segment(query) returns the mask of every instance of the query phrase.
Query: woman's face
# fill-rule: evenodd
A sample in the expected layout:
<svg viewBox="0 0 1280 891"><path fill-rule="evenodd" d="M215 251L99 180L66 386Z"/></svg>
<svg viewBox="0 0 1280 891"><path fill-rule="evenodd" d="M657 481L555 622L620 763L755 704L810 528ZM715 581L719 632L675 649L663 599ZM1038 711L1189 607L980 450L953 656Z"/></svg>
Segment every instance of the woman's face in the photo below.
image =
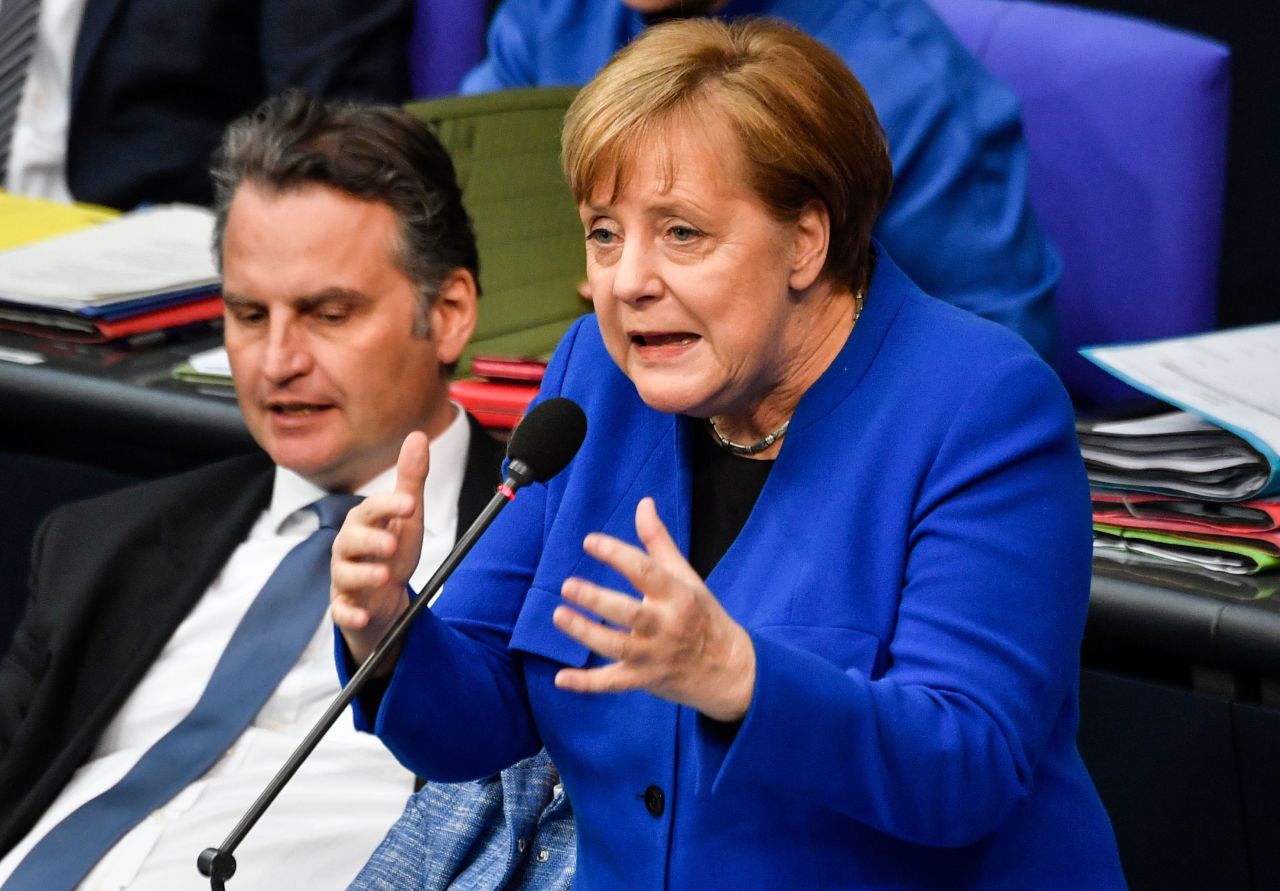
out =
<svg viewBox="0 0 1280 891"><path fill-rule="evenodd" d="M726 125L713 119L693 134L682 128L643 151L616 199L610 201L611 182L606 179L579 209L587 236L587 281L608 351L648 405L662 412L752 418L762 404L804 372L805 308L795 292L813 284L825 255L825 229L815 235L811 212L794 224L775 220L749 186L737 140Z"/></svg>

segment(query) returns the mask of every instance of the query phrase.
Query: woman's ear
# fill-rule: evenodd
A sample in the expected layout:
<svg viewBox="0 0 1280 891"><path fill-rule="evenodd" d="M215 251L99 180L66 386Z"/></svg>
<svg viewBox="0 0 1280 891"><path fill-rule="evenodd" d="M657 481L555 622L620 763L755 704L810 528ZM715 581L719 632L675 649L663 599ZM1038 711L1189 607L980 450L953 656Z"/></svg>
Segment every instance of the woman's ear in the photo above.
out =
<svg viewBox="0 0 1280 891"><path fill-rule="evenodd" d="M816 282L825 264L828 252L830 233L830 219L828 210L822 202L814 200L808 203L801 211L793 225L793 246L792 269L789 284L793 291L804 291Z"/></svg>
<svg viewBox="0 0 1280 891"><path fill-rule="evenodd" d="M474 276L469 270L459 267L450 272L444 279L430 311L431 331L439 361L446 365L454 364L459 360L474 331L477 322L478 302L477 284Z"/></svg>

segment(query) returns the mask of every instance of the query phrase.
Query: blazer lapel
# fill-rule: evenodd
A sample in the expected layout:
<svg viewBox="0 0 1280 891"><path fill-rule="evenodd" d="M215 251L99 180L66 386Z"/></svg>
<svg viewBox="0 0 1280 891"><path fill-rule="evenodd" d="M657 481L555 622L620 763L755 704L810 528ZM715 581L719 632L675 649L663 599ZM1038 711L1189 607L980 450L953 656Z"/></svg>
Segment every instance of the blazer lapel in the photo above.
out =
<svg viewBox="0 0 1280 891"><path fill-rule="evenodd" d="M100 714L113 715L161 652L179 624L183 621L244 538L269 500L273 475L269 462L252 462L253 472L229 477L220 492L193 493L189 510L156 518L154 537L140 544L130 555L127 571L121 573L108 627L131 627L134 632L120 635L88 635L88 647L102 646L105 650L96 664L122 666L108 694L102 697ZM127 654L109 651L122 643L131 649Z"/></svg>
<svg viewBox="0 0 1280 891"><path fill-rule="evenodd" d="M234 550L244 541L253 525L269 502L274 470L265 464L246 478L228 485L226 498L209 497L193 503L189 512L162 518L159 530L159 540L165 555L178 571L169 582L175 600L194 603L219 573Z"/></svg>
<svg viewBox="0 0 1280 891"><path fill-rule="evenodd" d="M458 514L455 541L461 537L484 508L495 492L497 485L501 482L500 469L505 453L504 447L471 415L466 414L470 429L470 438L463 480L458 501Z"/></svg>
<svg viewBox="0 0 1280 891"><path fill-rule="evenodd" d="M124 0L87 0L74 53L70 97L70 105L74 109L87 72L102 43L112 21ZM179 14L175 6L175 14Z"/></svg>

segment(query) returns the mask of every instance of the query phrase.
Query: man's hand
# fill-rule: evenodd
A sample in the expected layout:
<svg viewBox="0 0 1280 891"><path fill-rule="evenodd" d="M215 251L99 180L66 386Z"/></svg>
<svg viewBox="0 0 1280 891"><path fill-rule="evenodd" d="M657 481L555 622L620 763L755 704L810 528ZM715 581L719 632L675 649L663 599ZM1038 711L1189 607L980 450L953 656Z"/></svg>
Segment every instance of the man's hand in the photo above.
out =
<svg viewBox="0 0 1280 891"><path fill-rule="evenodd" d="M373 494L351 510L334 543L331 564L331 613L358 665L365 661L390 627L408 607L407 584L419 561L423 536L423 488L429 467L429 449L426 434L415 432L406 437L399 454L395 491ZM395 659L389 660L378 673L390 673Z"/></svg>

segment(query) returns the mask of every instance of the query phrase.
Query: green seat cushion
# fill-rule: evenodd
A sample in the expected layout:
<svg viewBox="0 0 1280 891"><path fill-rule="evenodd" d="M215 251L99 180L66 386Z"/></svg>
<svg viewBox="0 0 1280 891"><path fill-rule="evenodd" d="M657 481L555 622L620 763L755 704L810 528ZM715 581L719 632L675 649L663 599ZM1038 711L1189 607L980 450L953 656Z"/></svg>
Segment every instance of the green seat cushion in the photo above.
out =
<svg viewBox="0 0 1280 891"><path fill-rule="evenodd" d="M585 277L584 237L575 205L559 165L560 131L564 113L578 89L559 87L515 90L472 96L456 96L408 104L408 111L429 122L454 160L465 205L473 220L479 248L483 293L476 332L458 372L465 375L473 354L546 357L574 319L591 308L577 293L577 284Z"/></svg>

